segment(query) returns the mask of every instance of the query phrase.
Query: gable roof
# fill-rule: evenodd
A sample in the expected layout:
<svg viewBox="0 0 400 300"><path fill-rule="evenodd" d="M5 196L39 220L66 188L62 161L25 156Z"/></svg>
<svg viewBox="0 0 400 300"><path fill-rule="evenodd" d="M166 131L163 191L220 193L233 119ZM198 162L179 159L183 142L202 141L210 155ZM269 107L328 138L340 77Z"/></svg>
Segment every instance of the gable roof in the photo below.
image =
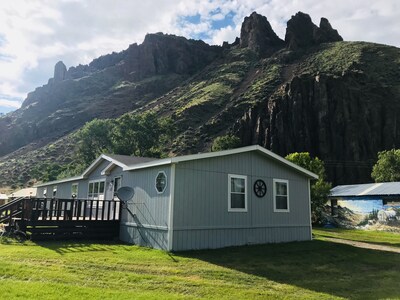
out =
<svg viewBox="0 0 400 300"><path fill-rule="evenodd" d="M154 161L135 165L129 166L125 170L132 170L163 165L195 160L218 157L249 152L254 151L274 160L295 170L299 172L309 178L314 179L318 179L318 175L299 166L268 150L258 145L253 145L251 146L243 147L229 150L225 150L216 152L212 152L189 155L181 156L174 157L165 159L161 159Z"/></svg>
<svg viewBox="0 0 400 300"><path fill-rule="evenodd" d="M400 182L386 182L384 183L357 184L353 185L340 185L335 187L331 189L331 193L330 198L340 197L353 197L374 196L400 196Z"/></svg>
<svg viewBox="0 0 400 300"><path fill-rule="evenodd" d="M84 179L104 161L108 161L111 163L102 171L102 175L107 174L110 170L116 166L121 167L123 171L128 171L178 163L187 161L211 158L226 156L254 151L294 170L311 179L318 179L318 175L301 167L266 149L258 145L254 145L245 147L228 150L188 155L162 159L149 158L145 157L134 157L130 156L102 154L79 176L37 185L37 187L77 180Z"/></svg>

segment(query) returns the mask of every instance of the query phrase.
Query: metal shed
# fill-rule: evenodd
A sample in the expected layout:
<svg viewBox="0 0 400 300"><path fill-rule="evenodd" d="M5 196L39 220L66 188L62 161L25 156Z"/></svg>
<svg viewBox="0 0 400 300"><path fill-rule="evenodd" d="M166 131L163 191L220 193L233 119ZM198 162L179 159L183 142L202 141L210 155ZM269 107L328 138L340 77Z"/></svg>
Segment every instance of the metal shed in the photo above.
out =
<svg viewBox="0 0 400 300"><path fill-rule="evenodd" d="M333 188L329 197L331 202L331 210L332 214L335 214L336 208L339 200L350 200L359 201L363 200L365 201L378 199L382 200L383 206L389 202L400 202L400 182L384 182L382 183L370 183L366 184L344 185L340 185Z"/></svg>
<svg viewBox="0 0 400 300"><path fill-rule="evenodd" d="M133 198L121 209L120 222L120 239L126 242L172 251L215 248L240 245L307 240L311 240L310 193L310 181L318 176L259 146L255 145L231 150L161 159L142 158L117 155L101 155L82 175L72 178L38 185L38 197L55 197L70 198L74 195L78 198L112 199L120 186L129 186L134 190Z"/></svg>

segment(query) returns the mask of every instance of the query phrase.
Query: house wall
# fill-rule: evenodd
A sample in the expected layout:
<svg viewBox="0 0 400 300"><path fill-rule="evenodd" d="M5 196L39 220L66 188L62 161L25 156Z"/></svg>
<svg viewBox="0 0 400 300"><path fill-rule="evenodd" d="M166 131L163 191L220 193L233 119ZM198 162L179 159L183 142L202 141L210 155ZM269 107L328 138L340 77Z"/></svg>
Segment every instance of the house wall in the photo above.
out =
<svg viewBox="0 0 400 300"><path fill-rule="evenodd" d="M311 239L310 213L308 179L302 174L271 159L254 152L177 163L176 168L173 231L173 250L216 248L237 245L304 240ZM247 212L228 212L228 174L247 175ZM274 212L273 193L273 178L289 180L289 204L290 212ZM267 186L267 194L262 198L258 198L253 191L253 185L256 179L263 179Z"/></svg>
<svg viewBox="0 0 400 300"><path fill-rule="evenodd" d="M121 222L120 239L125 242L132 243L143 246L147 246L164 250L168 249L168 236L169 214L170 190L171 170L170 166L161 166L159 167L150 168L134 171L124 172L122 182L123 186L131 186L134 190L134 196L132 200L127 203L127 208L122 209L121 218ZM155 179L159 171L164 171L167 176L167 185L165 190L161 195L156 191L155 184Z"/></svg>

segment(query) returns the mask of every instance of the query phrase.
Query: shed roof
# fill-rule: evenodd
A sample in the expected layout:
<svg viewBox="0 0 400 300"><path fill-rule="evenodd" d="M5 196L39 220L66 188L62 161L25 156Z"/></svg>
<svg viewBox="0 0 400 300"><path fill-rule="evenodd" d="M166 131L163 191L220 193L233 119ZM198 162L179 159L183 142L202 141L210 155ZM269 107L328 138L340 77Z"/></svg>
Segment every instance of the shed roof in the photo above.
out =
<svg viewBox="0 0 400 300"><path fill-rule="evenodd" d="M219 157L249 152L253 151L258 153L292 169L311 179L318 179L319 176L295 164L272 152L258 145L253 145L251 146L243 147L234 149L215 152L204 153L188 155L162 159L158 159L143 157L136 157L120 155L114 155L102 154L79 176L37 185L37 187L71 181L79 180L85 178L104 161L108 161L111 163L103 170L102 174L105 174L116 165L121 167L125 171L141 169L158 166L174 164L187 161Z"/></svg>
<svg viewBox="0 0 400 300"><path fill-rule="evenodd" d="M355 185L340 185L335 187L331 189L331 193L330 198L340 197L352 197L375 196L400 196L400 182L386 182L384 183L357 184Z"/></svg>
<svg viewBox="0 0 400 300"><path fill-rule="evenodd" d="M30 197L28 196L35 197L37 192L37 191L36 187L30 187L32 188L27 188L21 189L10 194L9 197L15 198L24 197Z"/></svg>

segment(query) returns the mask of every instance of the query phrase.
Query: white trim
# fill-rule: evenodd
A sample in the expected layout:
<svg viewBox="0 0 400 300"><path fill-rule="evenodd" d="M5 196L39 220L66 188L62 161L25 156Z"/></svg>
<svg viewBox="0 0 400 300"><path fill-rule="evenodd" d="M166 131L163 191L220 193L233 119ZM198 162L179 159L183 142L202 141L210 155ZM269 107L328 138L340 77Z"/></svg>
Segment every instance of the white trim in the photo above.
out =
<svg viewBox="0 0 400 300"><path fill-rule="evenodd" d="M106 168L101 171L101 175L110 175L111 171L116 165L114 162L109 163L106 167Z"/></svg>
<svg viewBox="0 0 400 300"><path fill-rule="evenodd" d="M273 182L273 200L274 212L290 212L290 208L289 191L289 181L285 179L275 179L274 177ZM276 206L276 187L275 183L286 183L287 187L287 209L277 209Z"/></svg>
<svg viewBox="0 0 400 300"><path fill-rule="evenodd" d="M243 175L232 174L228 174L228 212L247 212L248 208L247 198L248 192L247 180L247 176ZM232 195L231 186L231 179L232 179L235 178L244 179L245 185L245 193L244 191L245 199L245 207L243 208L232 208L231 205L231 193Z"/></svg>
<svg viewBox="0 0 400 300"><path fill-rule="evenodd" d="M138 224L135 222L121 222L121 225L124 226L136 227L152 229L166 231L168 231L168 227L166 226L153 225L145 224Z"/></svg>
<svg viewBox="0 0 400 300"><path fill-rule="evenodd" d="M89 189L90 183L103 182L104 182L104 190L102 196L103 194L103 199L99 199L101 198L99 197L98 196L98 200L105 200L106 188L106 179L92 179L94 180L89 180L87 183L88 188L87 191L87 198L85 199L92 199L94 198L89 198ZM100 196L100 193L98 193L99 195ZM99 187L100 189L100 184Z"/></svg>
<svg viewBox="0 0 400 300"><path fill-rule="evenodd" d="M169 210L168 231L168 251L172 251L173 249L173 232L174 228L173 224L174 212L174 208L175 188L175 169L176 165L172 163L170 174L171 174L170 185L170 195Z"/></svg>
<svg viewBox="0 0 400 300"><path fill-rule="evenodd" d="M164 172L166 171L159 171L156 176L155 179L154 184L155 184L154 186L157 193L158 194L163 194L165 191L168 185L168 178L166 173ZM158 191L157 186L157 178L160 174L164 174L166 183L165 184L165 185L162 191Z"/></svg>
<svg viewBox="0 0 400 300"><path fill-rule="evenodd" d="M79 192L79 182L74 182L76 183L72 183L71 186L71 195L70 193L71 199L73 194L72 191L73 186L77 185L75 186L77 186L76 194L76 198L80 197L78 196Z"/></svg>
<svg viewBox="0 0 400 300"><path fill-rule="evenodd" d="M309 221L310 225L309 223L310 229L310 240L312 240L312 223L311 216L312 218L311 205L311 192L310 187L311 183L311 179L308 179L308 199Z"/></svg>
<svg viewBox="0 0 400 300"><path fill-rule="evenodd" d="M88 176L92 171L99 166L102 160L106 160L110 162L109 166L108 164L106 168L106 169L112 164L119 166L123 169L124 169L128 166L124 164L104 154L101 154L86 170L82 173L82 177L84 178Z"/></svg>

